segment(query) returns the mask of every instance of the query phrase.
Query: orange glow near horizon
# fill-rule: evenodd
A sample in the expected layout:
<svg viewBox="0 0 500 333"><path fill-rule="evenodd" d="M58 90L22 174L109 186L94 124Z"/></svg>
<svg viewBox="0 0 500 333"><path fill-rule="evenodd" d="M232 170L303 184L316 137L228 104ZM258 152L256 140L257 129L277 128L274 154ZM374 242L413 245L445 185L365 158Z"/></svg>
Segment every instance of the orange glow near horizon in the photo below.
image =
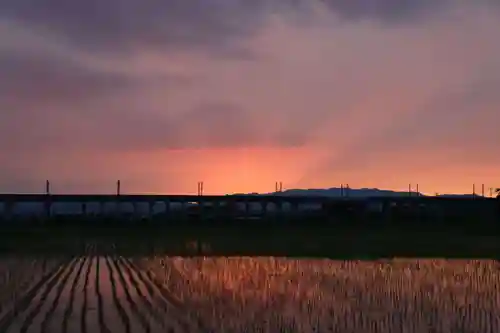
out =
<svg viewBox="0 0 500 333"><path fill-rule="evenodd" d="M329 1L332 4L268 5L266 0L247 4L243 1L188 1L174 8L165 2L142 8L139 0L124 4L114 0L98 13L79 6L66 6L55 11L45 9L42 2L33 1L27 14L23 1L7 0L10 4L0 25L0 106L0 192L43 193L46 178L51 181L53 193L115 193L116 180L121 180L122 193L197 194L197 182L204 181L204 194L273 193L275 182L283 182L283 189L323 189L349 184L351 188L374 188L408 192L408 184L426 194L445 193L472 193L474 183L476 192L500 186L500 130L500 43L496 42L500 24L500 8L491 1L433 1L403 1L404 5L367 8L360 2Z"/></svg>
<svg viewBox="0 0 500 333"><path fill-rule="evenodd" d="M302 149L284 149L254 148L236 149L186 150L166 153L162 160L175 159L175 166L171 165L172 169L177 169L177 174L182 177L177 179L176 192L189 193L196 193L196 184L199 180L204 182L204 194L217 194L250 193L255 192L262 193L273 192L275 181L281 181L289 184L296 181L302 172L307 166L307 161L319 153ZM166 189L173 189L171 180L167 173L162 180ZM181 169L183 174L178 174Z"/></svg>
<svg viewBox="0 0 500 333"><path fill-rule="evenodd" d="M407 191L410 183L414 192L418 183L420 192L430 195L437 193L472 193L472 184L476 184L476 193L481 193L481 184L485 183L485 191L488 195L490 187L498 187L498 169L495 165L483 166L479 169L476 164L464 165L454 164L453 159L448 162L435 160L433 165L424 159L400 158L388 155L369 165L357 164L337 169L333 165L331 170L321 173L316 173L313 167L322 162L327 152L323 149L307 148L281 149L249 147L236 149L200 149L141 152L111 155L104 155L91 161L83 156L73 159L74 164L67 168L68 173L53 173L51 177L55 185L56 192L65 193L64 184L74 182L80 174L95 178L94 187L89 185L89 190L81 186L75 186L70 192L93 192L112 193L116 179L121 179L123 193L192 194L197 194L197 181L204 181L204 194L267 193L274 191L275 182L283 182L283 189L300 188L322 188L339 187L343 184L348 184L352 188L376 188L390 190ZM47 175L60 160L55 160L43 170ZM88 183L87 179L78 179L83 185ZM114 170L121 170L118 175ZM477 169L482 171L478 176Z"/></svg>
<svg viewBox="0 0 500 333"><path fill-rule="evenodd" d="M351 188L377 188L387 190L408 191L408 184L414 192L418 183L420 192L429 195L437 193L472 193L474 183L476 193L480 194L484 183L486 196L490 194L490 188L500 187L498 180L499 168L493 163L456 163L452 155L440 160L429 155L424 159L421 154L403 158L396 155L384 154L369 163L355 161L348 165L329 164L325 156L330 156L333 150L310 147L288 149L248 147L244 148L173 150L119 153L110 154L93 152L48 156L33 169L34 185L21 191L36 193L43 191L45 179L51 180L53 193L114 193L116 180L120 179L122 183L122 193L150 194L197 194L197 182L204 181L204 194L261 193L269 193L275 190L275 182L283 182L283 190L298 188L302 189L339 187L348 183Z"/></svg>

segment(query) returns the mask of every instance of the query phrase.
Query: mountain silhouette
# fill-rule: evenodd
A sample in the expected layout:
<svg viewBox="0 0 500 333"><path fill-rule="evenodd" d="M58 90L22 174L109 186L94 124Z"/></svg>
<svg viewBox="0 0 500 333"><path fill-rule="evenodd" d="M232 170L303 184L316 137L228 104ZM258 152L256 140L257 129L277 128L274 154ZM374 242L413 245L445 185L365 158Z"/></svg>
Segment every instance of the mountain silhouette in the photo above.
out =
<svg viewBox="0 0 500 333"><path fill-rule="evenodd" d="M328 188L324 189L291 189L285 190L281 192L276 192L265 194L263 195L271 195L294 196L312 196L335 197L352 197L359 198L388 196L386 197L395 196L407 196L411 194L413 196L423 196L423 194L416 192L401 191L383 190L375 188L363 188L359 189L349 188Z"/></svg>

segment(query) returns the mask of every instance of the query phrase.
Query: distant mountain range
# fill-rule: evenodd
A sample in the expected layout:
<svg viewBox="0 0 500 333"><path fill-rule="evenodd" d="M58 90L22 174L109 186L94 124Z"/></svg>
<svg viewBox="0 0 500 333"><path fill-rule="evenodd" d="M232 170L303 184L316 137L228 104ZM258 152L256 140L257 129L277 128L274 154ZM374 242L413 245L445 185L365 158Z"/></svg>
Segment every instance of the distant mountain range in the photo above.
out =
<svg viewBox="0 0 500 333"><path fill-rule="evenodd" d="M261 193L251 193L248 195L264 195L301 196L313 196L336 197L346 196L358 198L375 197L393 197L410 196L429 196L418 192L399 191L385 190L374 188L362 188L358 189L350 188L349 189L343 188L329 188L325 189L294 189L284 190L283 192ZM478 197L478 194L475 195L471 194L438 194L437 197ZM242 196L242 193L238 194Z"/></svg>
<svg viewBox="0 0 500 333"><path fill-rule="evenodd" d="M338 197L344 196L355 197L370 197L393 196L407 196L411 194L413 196L423 196L423 194L417 192L413 192L409 193L408 191L402 192L398 191L375 189L377 188L368 188L354 189L350 188L346 189L338 188L331 188L327 189L291 189L276 193L271 193L271 195L277 194L281 195L290 196L315 196Z"/></svg>
<svg viewBox="0 0 500 333"><path fill-rule="evenodd" d="M458 197L470 198L477 197L481 197L481 195L477 194L473 195L475 194L439 194L436 196L441 197L447 197L451 198Z"/></svg>

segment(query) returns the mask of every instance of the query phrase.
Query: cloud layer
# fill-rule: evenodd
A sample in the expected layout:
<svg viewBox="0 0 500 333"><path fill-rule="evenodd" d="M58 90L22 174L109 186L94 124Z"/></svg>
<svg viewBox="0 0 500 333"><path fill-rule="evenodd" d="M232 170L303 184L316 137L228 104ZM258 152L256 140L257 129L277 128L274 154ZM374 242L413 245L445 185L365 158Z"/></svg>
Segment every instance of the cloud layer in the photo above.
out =
<svg viewBox="0 0 500 333"><path fill-rule="evenodd" d="M494 183L500 159L495 152L500 133L495 127L500 119L500 46L495 39L500 27L500 10L496 1L421 1L367 0L347 1L327 0L315 2L299 0L285 4L275 0L242 1L144 1L118 0L71 3L59 0L9 0L0 2L0 160L0 191L35 190L47 177L59 179L61 191L100 191L99 184L120 176L136 191L188 191L200 177L212 186L214 192L271 190L277 177L290 186L328 186L346 182L396 188L415 181L426 183L436 191L459 190L474 182Z"/></svg>

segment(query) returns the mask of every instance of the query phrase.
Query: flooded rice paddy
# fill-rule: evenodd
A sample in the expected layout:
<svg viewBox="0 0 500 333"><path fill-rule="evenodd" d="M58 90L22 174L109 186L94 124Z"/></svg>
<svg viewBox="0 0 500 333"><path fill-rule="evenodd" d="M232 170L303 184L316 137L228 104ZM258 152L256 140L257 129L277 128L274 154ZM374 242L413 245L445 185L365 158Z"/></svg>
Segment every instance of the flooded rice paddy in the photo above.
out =
<svg viewBox="0 0 500 333"><path fill-rule="evenodd" d="M10 333L117 332L361 332L500 332L500 265L494 260L394 259L366 261L353 260L301 259L270 257L186 257L164 256L125 257L89 251L88 256L32 257L5 255L0 262L0 332Z"/></svg>

